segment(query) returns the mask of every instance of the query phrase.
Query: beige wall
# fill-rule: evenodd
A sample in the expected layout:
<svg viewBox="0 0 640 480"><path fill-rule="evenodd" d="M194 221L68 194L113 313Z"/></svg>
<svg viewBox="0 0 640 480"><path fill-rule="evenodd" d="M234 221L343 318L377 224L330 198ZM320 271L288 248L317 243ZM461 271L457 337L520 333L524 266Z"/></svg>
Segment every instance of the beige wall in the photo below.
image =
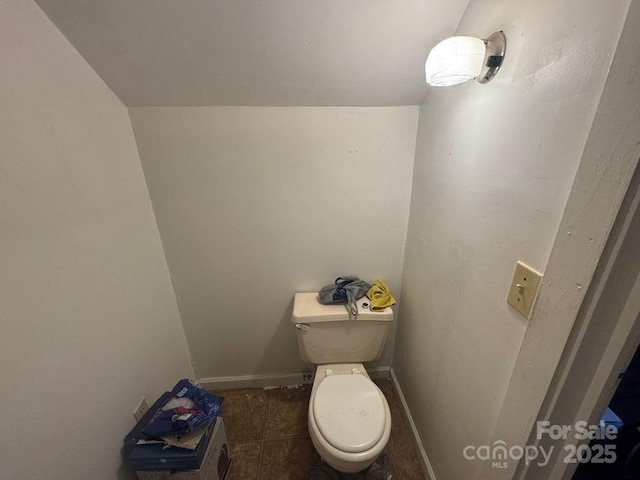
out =
<svg viewBox="0 0 640 480"><path fill-rule="evenodd" d="M463 447L489 443L528 322L507 306L505 299L515 263L519 259L544 271L628 7L629 1L588 4L575 0L529 2L493 0L472 0L456 33L484 37L497 30L504 29L508 43L504 68L493 82L485 86L475 82L448 89L429 89L420 111L410 219L403 279L403 289L394 366L437 479L477 479L480 464L463 459Z"/></svg>
<svg viewBox="0 0 640 480"><path fill-rule="evenodd" d="M32 1L5 0L0 4L0 306L0 381L3 391L0 397L0 477L8 479L111 479L125 475L120 469L119 449L124 435L133 425L132 411L142 395L151 400L181 377L193 374L176 304L126 109Z"/></svg>
<svg viewBox="0 0 640 480"><path fill-rule="evenodd" d="M369 282L382 277L399 296L408 213L418 107L358 108L243 108L239 107L165 108L131 108L130 112L147 181L178 299L198 378L287 373L302 370L290 318L293 295L297 291L314 291L343 274L356 273ZM391 365L393 334L379 365Z"/></svg>
<svg viewBox="0 0 640 480"><path fill-rule="evenodd" d="M595 421L610 398L605 398L600 411L591 416L593 401L600 395L607 397L607 386L603 387L603 373L612 373L610 396L614 390L617 374L626 366L624 362L611 372L607 372L607 359L617 347L629 315L633 319L638 313L628 314L640 299L631 292L628 303L620 293L626 289L621 287L629 272L617 270L617 264L635 263L624 258L625 254L637 255L637 241L630 221L633 205L640 201L636 191L639 178L637 168L640 152L640 82L635 81L640 63L640 2L631 2L625 22L573 184L550 255L534 314L525 334L512 375L517 381L510 382L492 439L501 439L511 445L537 442L530 435L537 419L551 420L551 424L568 425L579 419ZM597 354L593 347L602 347L589 341L591 328L600 328L608 335L613 332L598 312L615 317L617 309L625 304L614 335L606 348ZM486 461L480 478L488 480L511 479L516 466L515 461L497 474ZM562 463L563 453L559 447L550 463L570 472L573 465ZM596 376L583 374L600 354L603 358ZM556 468L552 474L531 466L535 478L559 478ZM621 337L635 350L632 337L627 330ZM580 358L582 347L589 349L589 363ZM586 393L579 385L581 377L590 385ZM622 240L634 247L627 251L620 249ZM606 312L600 312L600 303L607 303ZM578 405L567 406L575 399L579 399ZM564 387L572 393L563 397ZM578 366L577 371L571 371L573 362ZM569 436L568 443L578 440Z"/></svg>

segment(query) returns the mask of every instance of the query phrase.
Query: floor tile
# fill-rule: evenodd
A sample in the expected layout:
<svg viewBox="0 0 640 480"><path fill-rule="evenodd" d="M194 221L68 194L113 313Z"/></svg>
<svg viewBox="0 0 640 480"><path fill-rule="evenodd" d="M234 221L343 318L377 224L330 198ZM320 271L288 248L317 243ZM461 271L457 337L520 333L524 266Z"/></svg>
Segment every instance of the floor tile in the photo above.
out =
<svg viewBox="0 0 640 480"><path fill-rule="evenodd" d="M421 480L425 479L412 434L409 429L400 427L392 430L388 448L396 475L394 478L401 479Z"/></svg>
<svg viewBox="0 0 640 480"><path fill-rule="evenodd" d="M258 477L261 449L261 442L251 442L249 443L229 444L232 466L227 480L256 480Z"/></svg>
<svg viewBox="0 0 640 480"><path fill-rule="evenodd" d="M213 392L226 398L223 405L226 432L230 443L232 468L229 480L303 480L311 467L321 461L308 435L307 416L311 387L307 385L299 388L221 390ZM385 450L389 460L389 466L394 480L423 480L424 477L414 441L405 418L393 383L388 380L375 380L389 402L393 425L390 440Z"/></svg>
<svg viewBox="0 0 640 480"><path fill-rule="evenodd" d="M392 382L388 379L375 379L374 382L377 385L387 398L391 397L395 397L395 391Z"/></svg>
<svg viewBox="0 0 640 480"><path fill-rule="evenodd" d="M285 438L308 435L308 408L311 390L311 385L306 385L295 388L279 388L266 391L268 397L267 418L264 433L264 439L267 440Z"/></svg>
<svg viewBox="0 0 640 480"><path fill-rule="evenodd" d="M309 437L299 437L290 439L265 441L263 443L263 451L259 476L260 480L303 480L313 464L321 460L313 445Z"/></svg>
<svg viewBox="0 0 640 480"><path fill-rule="evenodd" d="M260 441L262 438L267 409L266 400L262 389L235 389L237 390L216 391L215 394L223 396L225 399L222 405L222 416L224 420L229 443ZM265 398L263 402L252 401L256 396Z"/></svg>
<svg viewBox="0 0 640 480"><path fill-rule="evenodd" d="M374 382L378 386L385 396L389 405L393 427L403 426L407 425L407 423L403 412L402 405L398 397L392 382L387 379L381 379Z"/></svg>

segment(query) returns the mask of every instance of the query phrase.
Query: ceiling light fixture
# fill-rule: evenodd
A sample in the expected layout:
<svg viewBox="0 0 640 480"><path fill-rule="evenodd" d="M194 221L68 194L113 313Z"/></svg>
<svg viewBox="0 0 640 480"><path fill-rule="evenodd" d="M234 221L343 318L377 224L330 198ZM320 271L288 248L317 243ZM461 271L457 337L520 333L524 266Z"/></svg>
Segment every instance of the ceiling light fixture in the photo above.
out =
<svg viewBox="0 0 640 480"><path fill-rule="evenodd" d="M481 83L487 83L494 78L503 63L506 47L506 38L503 32L499 31L491 35L485 40L476 37L464 36L451 37L439 43L431 50L425 64L426 81L430 86L449 86L459 84L475 78Z"/></svg>

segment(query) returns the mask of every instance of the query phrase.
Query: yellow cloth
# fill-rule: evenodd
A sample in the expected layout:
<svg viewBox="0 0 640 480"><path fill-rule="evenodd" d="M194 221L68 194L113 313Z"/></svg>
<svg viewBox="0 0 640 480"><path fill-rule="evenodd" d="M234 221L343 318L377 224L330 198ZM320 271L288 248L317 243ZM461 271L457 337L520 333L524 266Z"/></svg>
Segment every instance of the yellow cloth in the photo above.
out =
<svg viewBox="0 0 640 480"><path fill-rule="evenodd" d="M396 302L395 298L390 294L389 287L382 280L376 280L371 288L368 290L367 295L370 301L370 311L378 311L395 304Z"/></svg>

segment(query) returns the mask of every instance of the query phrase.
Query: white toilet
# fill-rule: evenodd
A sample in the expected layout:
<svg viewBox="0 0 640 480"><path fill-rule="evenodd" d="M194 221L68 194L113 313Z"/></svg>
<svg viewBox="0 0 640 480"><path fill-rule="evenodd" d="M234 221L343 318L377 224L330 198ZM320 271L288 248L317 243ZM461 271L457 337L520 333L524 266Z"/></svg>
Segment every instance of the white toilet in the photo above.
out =
<svg viewBox="0 0 640 480"><path fill-rule="evenodd" d="M382 352L393 313L390 307L378 312L372 312L362 305L369 302L365 296L358 301L359 316L351 319L344 305L322 305L317 302L317 293L296 293L294 301L292 321L296 325L299 350L303 360L317 366L310 401L308 415L309 432L314 446L325 462L341 472L354 473L368 468L382 452L388 442L391 429L391 418L388 404L382 392L371 380L362 363L377 359Z"/></svg>

